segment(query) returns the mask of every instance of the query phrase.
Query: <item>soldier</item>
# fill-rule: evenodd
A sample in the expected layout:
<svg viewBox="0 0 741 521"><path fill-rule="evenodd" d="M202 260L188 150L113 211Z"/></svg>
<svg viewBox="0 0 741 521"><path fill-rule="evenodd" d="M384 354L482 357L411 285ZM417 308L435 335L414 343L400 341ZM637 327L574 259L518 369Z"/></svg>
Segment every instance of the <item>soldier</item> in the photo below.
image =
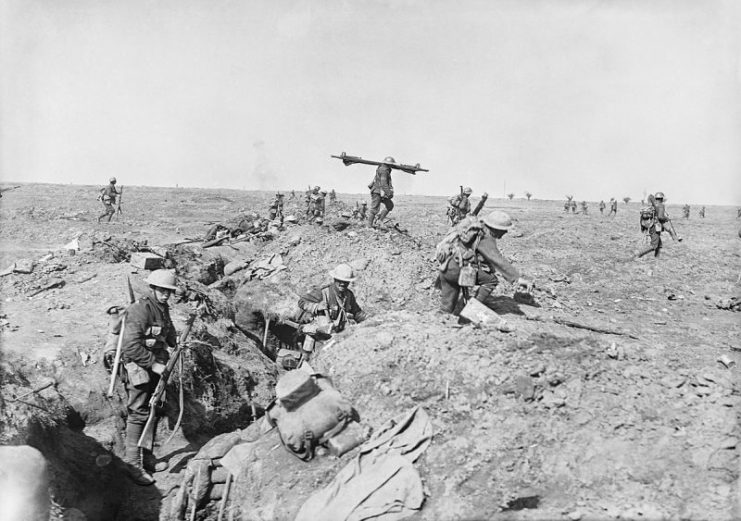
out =
<svg viewBox="0 0 741 521"><path fill-rule="evenodd" d="M290 199L293 200L296 198L295 190L291 190Z"/></svg>
<svg viewBox="0 0 741 521"><path fill-rule="evenodd" d="M586 201L582 201L580 204L581 208L580 213L582 213L585 215L589 214L588 213L588 206Z"/></svg>
<svg viewBox="0 0 741 521"><path fill-rule="evenodd" d="M705 206L702 206L700 210L699 211L699 217L701 218L705 218Z"/></svg>
<svg viewBox="0 0 741 521"><path fill-rule="evenodd" d="M388 214L394 207L392 200L394 194L391 175L391 169L388 165L395 164L394 158L389 156L385 158L383 163L377 167L376 174L373 180L368 186L371 191L371 206L367 221L369 227L375 227L376 217L379 223L383 221ZM382 202L385 206L384 210L378 211Z"/></svg>
<svg viewBox="0 0 741 521"><path fill-rule="evenodd" d="M566 200L564 203L564 213L568 213L570 209L571 203L570 205L570 200Z"/></svg>
<svg viewBox="0 0 741 521"><path fill-rule="evenodd" d="M349 288L350 283L355 280L353 268L348 264L342 263L329 272L333 282L320 288L314 288L299 299L298 306L302 311L299 322L305 324L311 321L318 316L324 316L332 323L332 331L341 332L345 327L349 318L358 324L367 318L367 313L361 309L357 302L354 294ZM311 337L308 342L304 340L304 356L308 356L313 350L314 343Z"/></svg>
<svg viewBox="0 0 741 521"><path fill-rule="evenodd" d="M113 206L116 201L116 196L120 195L120 192L116 190L116 183L117 181L115 177L111 177L107 186L101 189L98 198L103 204L106 212L98 217L98 223L100 223L101 219L107 216L107 222L110 222L112 217L115 213Z"/></svg>
<svg viewBox="0 0 741 521"><path fill-rule="evenodd" d="M363 201L360 206L359 211L359 219L364 221L365 219L366 221L367 213L367 202Z"/></svg>
<svg viewBox="0 0 741 521"><path fill-rule="evenodd" d="M453 196L449 199L448 215L450 224L455 225L468 215L471 209L470 196L473 190L469 187L462 189L460 193Z"/></svg>
<svg viewBox="0 0 741 521"><path fill-rule="evenodd" d="M155 481L149 472L158 472L167 469L167 462L157 462L152 452L152 447L141 449L137 446L150 412L149 402L169 358L168 347L175 347L177 342L176 333L169 314L168 299L177 290L175 274L169 270L160 269L152 272L147 279L151 292L130 306L127 311L122 343L122 360L125 370L125 386L127 394L127 417L124 461L129 464L130 475L137 485L151 485Z"/></svg>
<svg viewBox="0 0 741 521"><path fill-rule="evenodd" d="M336 193L334 189L332 189L329 194L329 197L330 203L334 203L336 200Z"/></svg>
<svg viewBox="0 0 741 521"><path fill-rule="evenodd" d="M618 201L611 197L610 202L610 212L608 216L612 216L617 214L618 203L616 202Z"/></svg>
<svg viewBox="0 0 741 521"><path fill-rule="evenodd" d="M647 209L642 210L641 215L641 229L650 236L650 243L641 250L635 252L635 257L639 258L648 253L653 251L655 258L659 256L662 245L661 234L664 229L664 224L669 221L669 217L665 209L663 192L658 192L654 195L649 195L648 199L651 206ZM678 239L671 228L666 228L674 240Z"/></svg>
<svg viewBox="0 0 741 521"><path fill-rule="evenodd" d="M606 207L604 200L601 200L599 204L599 210L601 214L603 214Z"/></svg>
<svg viewBox="0 0 741 521"><path fill-rule="evenodd" d="M325 198L328 192L322 191L317 194L312 194L312 214L314 221L318 224L322 224L324 219L325 213Z"/></svg>
<svg viewBox="0 0 741 521"><path fill-rule="evenodd" d="M495 240L502 238L512 226L511 218L503 211L493 211L482 219L478 220L467 230L451 234L438 245L436 254L439 264L441 291L441 310L448 313L453 313L461 293L468 285L462 284L461 272L475 272L475 278L469 286L477 285L476 299L483 303L499 283L495 272L499 271L508 282L516 282L531 292L534 283L520 276L518 271L499 251ZM481 268L482 262L489 267L490 273Z"/></svg>
<svg viewBox="0 0 741 521"><path fill-rule="evenodd" d="M320 186L314 186L313 189L310 189L305 192L306 212L306 216L313 216L313 205L315 198L319 196Z"/></svg>
<svg viewBox="0 0 741 521"><path fill-rule="evenodd" d="M740 206L737 210L737 219L741 219L741 208Z"/></svg>
<svg viewBox="0 0 741 521"><path fill-rule="evenodd" d="M690 212L691 208L690 205L686 204L683 207L683 216L685 219L689 219L690 217Z"/></svg>
<svg viewBox="0 0 741 521"><path fill-rule="evenodd" d="M274 220L278 217L282 225L283 221L284 195L279 192L275 194L275 198L271 204L269 208L269 216L270 220Z"/></svg>

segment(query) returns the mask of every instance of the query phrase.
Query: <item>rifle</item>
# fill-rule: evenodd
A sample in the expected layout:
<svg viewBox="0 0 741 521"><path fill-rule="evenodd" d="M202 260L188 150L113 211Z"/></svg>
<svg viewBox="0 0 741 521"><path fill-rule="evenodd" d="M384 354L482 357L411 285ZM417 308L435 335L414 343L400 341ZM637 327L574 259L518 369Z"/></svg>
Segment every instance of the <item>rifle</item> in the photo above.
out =
<svg viewBox="0 0 741 521"><path fill-rule="evenodd" d="M112 397L115 385L115 382L119 372L122 350L122 344L125 327L126 316L125 314L121 321L118 341L112 369L111 378L107 395L110 399ZM127 285L130 305L135 302L135 296L130 281L130 279L127 275Z"/></svg>
<svg viewBox="0 0 741 521"><path fill-rule="evenodd" d="M478 216L479 212L482 210L485 203L488 198L488 193L484 192L482 195L480 200L475 208L472 213L473 216Z"/></svg>
<svg viewBox="0 0 741 521"><path fill-rule="evenodd" d="M669 224L671 229L670 232L671 237L676 240L681 243L683 239L676 233L673 223L671 219L666 220Z"/></svg>
<svg viewBox="0 0 741 521"><path fill-rule="evenodd" d="M415 175L418 171L425 172L429 172L428 169L421 168L420 164L412 165L388 163L367 160L357 156L350 156L343 152L339 156L331 155L332 158L342 159L344 165L347 166L354 164L364 164L377 166L386 165L391 168L403 171L410 174Z"/></svg>
<svg viewBox="0 0 741 521"><path fill-rule="evenodd" d="M149 415L141 436L137 444L140 448L152 449L154 442L154 429L156 421L156 409L164 394L170 376L174 368L181 356L186 341L196 317L197 313L193 312L188 318L185 329L181 335L176 348L162 373L155 389L149 401Z"/></svg>
<svg viewBox="0 0 741 521"><path fill-rule="evenodd" d="M121 206L122 200L123 186L121 186L119 190L119 198L118 200L116 213L118 214L122 214L122 211Z"/></svg>

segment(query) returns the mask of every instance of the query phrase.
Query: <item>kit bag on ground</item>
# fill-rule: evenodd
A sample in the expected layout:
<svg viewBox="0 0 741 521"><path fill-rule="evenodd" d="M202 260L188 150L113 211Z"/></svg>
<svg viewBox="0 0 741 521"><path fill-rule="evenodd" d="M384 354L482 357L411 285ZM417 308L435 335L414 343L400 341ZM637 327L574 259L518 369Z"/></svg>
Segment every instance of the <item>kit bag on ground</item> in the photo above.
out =
<svg viewBox="0 0 741 521"><path fill-rule="evenodd" d="M358 420L358 415L349 401L336 390L329 379L317 374L312 375L302 370L292 370L281 376L276 385L276 402L268 409L267 416L272 425L277 427L283 444L287 450L302 460L308 461L313 458L315 448L319 445L327 444L330 439L338 435L350 424Z"/></svg>

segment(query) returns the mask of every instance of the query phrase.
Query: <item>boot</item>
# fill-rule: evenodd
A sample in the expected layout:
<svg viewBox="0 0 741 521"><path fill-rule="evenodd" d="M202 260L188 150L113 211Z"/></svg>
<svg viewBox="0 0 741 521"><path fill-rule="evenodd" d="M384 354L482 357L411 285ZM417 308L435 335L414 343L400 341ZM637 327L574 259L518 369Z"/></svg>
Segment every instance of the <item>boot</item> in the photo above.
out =
<svg viewBox="0 0 741 521"><path fill-rule="evenodd" d="M376 212L372 210L368 213L368 217L367 222L368 227L374 227L375 218L376 216Z"/></svg>
<svg viewBox="0 0 741 521"><path fill-rule="evenodd" d="M144 469L143 460L143 452L137 445L139 439L145 425L127 422L126 429L125 452L123 460L127 465L130 477L137 485L146 486L152 485L155 481L153 477Z"/></svg>
<svg viewBox="0 0 741 521"><path fill-rule="evenodd" d="M389 213L388 209L382 209L378 215L378 222L381 223L382 223L388 214Z"/></svg>
<svg viewBox="0 0 741 521"><path fill-rule="evenodd" d="M158 460L153 453L154 452L144 449L143 450L143 466L144 470L150 473L163 472L169 468L169 462L162 460Z"/></svg>

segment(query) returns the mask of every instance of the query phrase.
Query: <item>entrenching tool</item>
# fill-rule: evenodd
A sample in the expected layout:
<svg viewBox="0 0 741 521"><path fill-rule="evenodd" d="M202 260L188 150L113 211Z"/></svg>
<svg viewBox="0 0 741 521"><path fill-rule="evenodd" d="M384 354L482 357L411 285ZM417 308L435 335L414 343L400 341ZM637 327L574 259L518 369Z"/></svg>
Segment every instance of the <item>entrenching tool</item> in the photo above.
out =
<svg viewBox="0 0 741 521"><path fill-rule="evenodd" d="M121 322L116 352L112 369L111 378L107 395L108 398L112 398L116 379L119 374L122 349L122 343L125 326L126 315L124 315ZM133 304L136 299L131 284L130 279L127 275L127 286L129 301L129 305Z"/></svg>
<svg viewBox="0 0 741 521"><path fill-rule="evenodd" d="M348 155L343 151L339 156L331 155L332 158L336 158L342 160L344 165L347 166L354 164L364 164L377 166L386 165L393 169L400 170L415 176L417 172L429 172L428 169L421 168L420 164L413 165L389 163L367 160L357 156L352 156Z"/></svg>
<svg viewBox="0 0 741 521"><path fill-rule="evenodd" d="M122 214L121 203L122 205L122 200L123 186L120 186L119 191L119 197L118 199L116 213L118 214Z"/></svg>
<svg viewBox="0 0 741 521"><path fill-rule="evenodd" d="M179 360L185 347L185 343L194 323L197 313L196 311L189 316L185 329L181 335L178 344L161 375L154 392L149 402L149 415L139 440L137 446L148 450L152 449L154 442L154 430L156 422L156 409L164 394L170 376L176 364Z"/></svg>

